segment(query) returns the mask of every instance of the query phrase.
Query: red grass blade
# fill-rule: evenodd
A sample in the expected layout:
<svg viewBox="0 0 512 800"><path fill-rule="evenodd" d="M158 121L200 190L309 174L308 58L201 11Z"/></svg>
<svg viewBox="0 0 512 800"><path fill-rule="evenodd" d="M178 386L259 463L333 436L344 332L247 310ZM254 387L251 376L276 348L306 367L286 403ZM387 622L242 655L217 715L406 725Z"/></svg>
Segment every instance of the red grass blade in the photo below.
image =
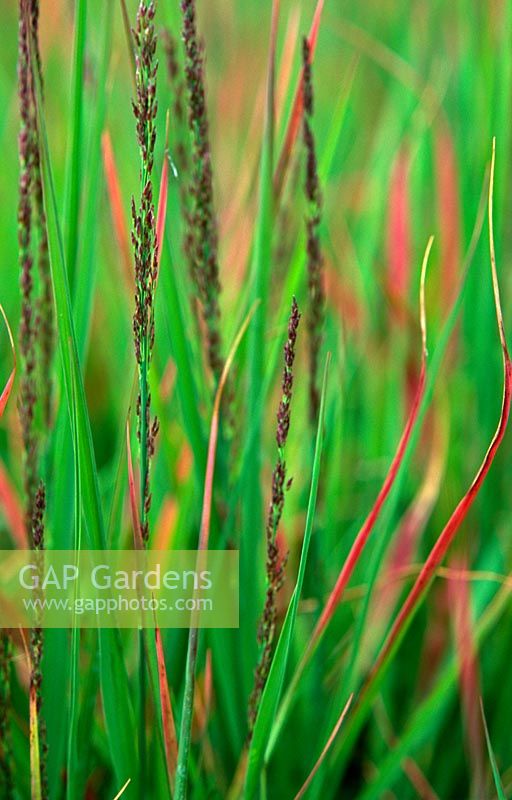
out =
<svg viewBox="0 0 512 800"><path fill-rule="evenodd" d="M489 187L488 213L491 271L497 322L503 358L504 380L502 408L497 428L479 469L471 485L455 509L438 538L400 610L369 676L367 683L376 675L392 652L404 627L414 612L432 580L449 547L472 505L484 481L505 434L509 418L512 395L512 366L506 342L497 276L494 244L492 203L493 197L495 154L495 143L493 139L493 147Z"/></svg>
<svg viewBox="0 0 512 800"><path fill-rule="evenodd" d="M375 607L372 626L378 629L377 624L386 624L392 614L402 589L399 576L408 570L415 557L418 542L430 516L438 496L443 477L447 446L447 436L438 419L434 417L431 435L431 448L424 480L417 494L401 520L384 572L384 584Z"/></svg>
<svg viewBox="0 0 512 800"><path fill-rule="evenodd" d="M237 350L260 301L256 300L252 306L237 334L225 362L215 397L211 421L204 489L202 514L198 548L200 550L207 549L209 537L214 474L220 410L223 391Z"/></svg>
<svg viewBox="0 0 512 800"><path fill-rule="evenodd" d="M283 186L292 151L300 129L303 110L303 71L301 71L293 105L281 153L274 177L274 189L276 197L280 196ZM315 53L324 2L324 0L318 0L308 38L310 50L310 57L312 62Z"/></svg>
<svg viewBox="0 0 512 800"><path fill-rule="evenodd" d="M155 628L155 638L158 668L158 673L160 694L163 729L165 752L170 786L173 790L177 764L178 746L175 722L173 714L166 668L164 652L162 642L160 628Z"/></svg>
<svg viewBox="0 0 512 800"><path fill-rule="evenodd" d="M353 694L351 694L345 706L342 711L340 716L333 729L319 757L307 779L300 790L295 796L295 800L300 800L305 794L324 760L336 737L348 711L353 698Z"/></svg>
<svg viewBox="0 0 512 800"><path fill-rule="evenodd" d="M425 304L424 295L426 268L434 237L430 237L423 260L420 289L420 313L422 337L422 359L420 375L416 395L406 425L387 475L373 507L356 537L333 589L314 630L308 649L313 649L330 621L347 585L394 483L417 419L426 384L426 365L427 361Z"/></svg>
<svg viewBox="0 0 512 800"><path fill-rule="evenodd" d="M425 477L418 493L403 517L396 537L396 541L389 558L389 574L398 571L410 564L414 557L418 540L438 497L443 476L446 457L447 443L447 436L438 419L434 418L431 434L431 448L428 460Z"/></svg>
<svg viewBox="0 0 512 800"><path fill-rule="evenodd" d="M10 481L3 464L0 461L0 506L3 510L11 534L14 541L19 549L27 549L29 545L25 525L23 508L15 490Z"/></svg>
<svg viewBox="0 0 512 800"><path fill-rule="evenodd" d="M157 274L160 263L163 243L167 206L168 194L168 181L169 163L168 142L169 120L169 111L167 111L166 122L166 141L159 193L156 227L156 233L157 249L156 253L157 267Z"/></svg>
<svg viewBox="0 0 512 800"><path fill-rule="evenodd" d="M294 56L298 39L300 18L300 9L296 7L290 11L287 28L284 41L276 93L276 119L279 121L284 110L284 102L290 83Z"/></svg>
<svg viewBox="0 0 512 800"><path fill-rule="evenodd" d="M105 130L102 135L102 151L107 190L109 199L114 230L122 261L123 273L127 287L131 294L133 289L133 272L130 242L123 205L119 179L109 132Z"/></svg>
<svg viewBox="0 0 512 800"><path fill-rule="evenodd" d="M13 368L2 392L0 396L0 418L2 418L13 387L17 367L16 358L16 354L13 336L8 320L2 305L0 303L0 312L7 328L13 359Z"/></svg>

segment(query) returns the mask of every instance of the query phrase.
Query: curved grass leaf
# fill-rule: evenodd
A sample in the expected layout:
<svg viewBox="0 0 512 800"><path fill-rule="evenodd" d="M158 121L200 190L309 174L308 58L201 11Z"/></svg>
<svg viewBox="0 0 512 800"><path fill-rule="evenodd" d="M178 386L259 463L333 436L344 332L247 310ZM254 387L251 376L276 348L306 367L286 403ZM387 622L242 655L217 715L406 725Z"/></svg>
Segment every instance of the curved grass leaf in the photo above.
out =
<svg viewBox="0 0 512 800"><path fill-rule="evenodd" d="M222 396L236 352L253 316L257 310L258 300L251 308L238 333L227 356L217 389L214 404L211 421L204 489L202 513L198 546L198 550L206 550L208 546L212 503L213 485L221 403ZM191 627L189 634L185 675L185 682L180 730L175 795L176 800L185 800L187 793L188 771L194 696L195 675L198 643L198 628Z"/></svg>
<svg viewBox="0 0 512 800"><path fill-rule="evenodd" d="M83 98L87 9L87 0L77 0L75 7L75 30L72 76L72 106L70 118L70 127L68 139L70 143L67 162L65 216L66 263L69 274L70 285L73 290L75 279L75 271L78 246L78 228L81 184L82 172L81 168L83 129Z"/></svg>
<svg viewBox="0 0 512 800"><path fill-rule="evenodd" d="M458 504L437 540L404 602L381 648L363 687L353 714L348 724L347 739L352 743L356 734L370 710L377 691L384 677L385 673L433 579L437 568L440 564L478 494L503 439L508 423L512 394L512 368L505 337L496 267L494 247L492 204L493 199L495 146L494 140L489 185L488 214L491 273L498 330L503 360L504 381L502 407L497 428L478 471L468 490Z"/></svg>
<svg viewBox="0 0 512 800"><path fill-rule="evenodd" d="M311 772L303 785L295 797L295 800L299 800L304 796L326 757L339 731L351 704L353 697L352 693L348 699L320 755Z"/></svg>
<svg viewBox="0 0 512 800"><path fill-rule="evenodd" d="M378 519L387 498L391 491L400 469L411 437L416 425L425 390L427 373L427 336L425 306L425 280L428 261L434 238L430 237L423 258L420 283L420 323L422 342L421 368L414 400L406 424L390 467L373 506L356 536L333 588L322 611L306 648L293 677L278 716L269 744L271 751L292 704L298 684L303 673L333 617L334 613L342 598L346 588Z"/></svg>

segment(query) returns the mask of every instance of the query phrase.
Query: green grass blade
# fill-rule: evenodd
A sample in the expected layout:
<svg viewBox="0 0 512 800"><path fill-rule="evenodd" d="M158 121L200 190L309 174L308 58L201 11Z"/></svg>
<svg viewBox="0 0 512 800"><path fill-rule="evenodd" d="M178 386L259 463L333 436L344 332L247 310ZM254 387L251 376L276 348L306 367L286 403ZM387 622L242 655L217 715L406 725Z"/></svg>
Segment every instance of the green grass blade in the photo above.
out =
<svg viewBox="0 0 512 800"><path fill-rule="evenodd" d="M281 696L303 582L304 578L312 532L319 481L324 433L324 424L327 380L330 357L329 353L325 366L314 457L304 536L297 579L277 645L266 685L262 697L248 754L247 770L244 797L249 800L256 795L261 771L265 761L267 748L279 701Z"/></svg>
<svg viewBox="0 0 512 800"><path fill-rule="evenodd" d="M498 800L507 800L505 792L502 783L496 759L492 745L483 706L482 700L480 700L482 720L483 723L486 740L492 771L495 786L497 792Z"/></svg>
<svg viewBox="0 0 512 800"><path fill-rule="evenodd" d="M66 185L65 213L66 227L66 261L70 285L74 289L78 234L78 225L82 171L82 136L83 114L84 61L85 53L87 0L77 0L75 7L75 31L72 76L72 105L70 117L69 144Z"/></svg>
<svg viewBox="0 0 512 800"><path fill-rule="evenodd" d="M97 267L96 248L98 236L97 229L98 200L101 184L101 136L105 122L108 96L107 92L108 74L112 46L113 12L114 8L112 3L104 3L101 23L103 33L97 75L97 89L94 99L94 112L87 156L87 184L83 212L82 234L80 238L73 296L73 308L79 355L82 364L86 355L88 337L91 320L92 299L96 283Z"/></svg>
<svg viewBox="0 0 512 800"><path fill-rule="evenodd" d="M90 422L86 404L85 392L79 364L77 347L63 245L58 218L57 205L50 160L50 156L45 123L41 105L41 92L37 91L38 101L37 105L42 155L41 161L42 167L44 200L47 219L50 262L57 323L57 330L69 410L72 414L74 384L77 388L76 416L77 434L80 445L80 457L83 482L83 507L91 546L97 548L103 546L105 541L95 461L93 450Z"/></svg>

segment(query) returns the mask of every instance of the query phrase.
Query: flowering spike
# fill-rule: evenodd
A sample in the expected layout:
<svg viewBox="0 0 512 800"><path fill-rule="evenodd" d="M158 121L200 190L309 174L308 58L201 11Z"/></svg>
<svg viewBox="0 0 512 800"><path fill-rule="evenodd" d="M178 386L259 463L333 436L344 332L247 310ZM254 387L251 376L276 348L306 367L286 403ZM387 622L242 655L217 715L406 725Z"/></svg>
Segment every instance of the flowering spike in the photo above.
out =
<svg viewBox="0 0 512 800"><path fill-rule="evenodd" d="M185 47L185 73L189 99L189 124L192 135L193 159L191 183L192 209L190 214L186 244L192 255L193 275L200 301L206 330L208 362L217 383L222 372L223 364L220 319L219 297L221 289L218 262L218 234L213 202L213 181L204 78L204 57L202 44L197 40L195 0L181 0L183 20L182 34Z"/></svg>
<svg viewBox="0 0 512 800"><path fill-rule="evenodd" d="M319 407L318 370L319 357L324 321L324 313L325 297L323 283L323 260L320 247L319 230L321 219L322 196L319 184L315 142L311 124L314 106L312 80L311 55L308 39L303 38L303 103L304 107L303 128L303 138L306 156L305 194L308 208L306 218L307 262L309 297L308 320L309 355L309 407L311 424L316 425Z"/></svg>
<svg viewBox="0 0 512 800"><path fill-rule="evenodd" d="M151 504L151 496L149 482L149 462L155 450L155 440L158 429L157 420L151 421L151 397L148 386L148 374L154 343L154 302L158 265L155 208L154 210L152 175L156 134L155 122L157 113L156 84L158 63L155 57L157 39L154 26L155 6L153 0L147 4L142 0L138 8L135 27L132 32L134 41L136 70L135 77L136 99L132 102L141 161L141 196L138 208L132 197L132 242L134 250L135 274L135 310L133 320L134 345L139 377L139 392L137 402L138 427L137 432L140 444L141 506L140 518L142 539L147 544L149 533L147 520Z"/></svg>
<svg viewBox="0 0 512 800"><path fill-rule="evenodd" d="M284 361L282 385L282 397L278 409L276 439L278 450L278 455L272 478L272 494L268 509L266 528L266 544L267 552L266 563L267 589L264 608L258 630L258 642L261 648L260 660L256 668L254 686L249 702L249 737L251 736L257 713L259 702L269 674L277 616L276 600L277 594L283 583L286 558L280 558L276 537L284 506L285 491L290 490L292 479L287 479L284 452L289 430L293 383L293 366L295 355L295 348L300 315L296 300L293 297L288 327L288 336L284 348Z"/></svg>

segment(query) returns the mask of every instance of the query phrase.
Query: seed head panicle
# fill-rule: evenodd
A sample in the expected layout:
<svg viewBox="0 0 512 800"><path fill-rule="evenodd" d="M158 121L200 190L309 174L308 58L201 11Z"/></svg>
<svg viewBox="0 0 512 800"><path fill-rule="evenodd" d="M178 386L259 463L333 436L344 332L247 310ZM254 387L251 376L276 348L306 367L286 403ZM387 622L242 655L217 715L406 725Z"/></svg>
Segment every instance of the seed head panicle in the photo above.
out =
<svg viewBox="0 0 512 800"><path fill-rule="evenodd" d="M42 68L38 42L39 0L19 0L18 83L20 118L20 130L18 140L20 170L18 216L18 238L21 293L21 317L19 337L21 369L19 407L23 444L23 463L26 525L32 547L41 552L44 547L44 515L46 503L44 485L38 484L40 437L36 424L38 409L48 427L51 415L51 364L54 340L52 298L46 219L44 210L38 129L37 124L36 85L42 86ZM46 726L41 712L42 698L41 683L42 679L43 635L41 628L36 626L30 632L31 688L36 698L39 751L41 799L48 799ZM34 257L34 237L38 244L36 257ZM34 261L37 261L37 275L34 274Z"/></svg>
<svg viewBox="0 0 512 800"><path fill-rule="evenodd" d="M193 263L193 276L200 301L206 330L208 362L217 382L223 369L222 345L220 331L220 316L219 297L221 289L218 262L218 234L213 199L213 181L205 89L203 48L197 38L195 0L181 0L183 20L182 34L185 48L185 73L189 104L189 124L192 135L193 163L190 189L192 205L189 221L189 239L188 246L192 253Z"/></svg>
<svg viewBox="0 0 512 800"><path fill-rule="evenodd" d="M277 415L277 423L276 440L279 449L283 449L285 445L288 434L290 422L290 406L292 397L293 381L293 366L295 355L295 347L298 327L300 319L300 314L297 303L295 298L293 298L290 316L288 326L288 336L284 348L284 365L282 381L282 395Z"/></svg>
<svg viewBox="0 0 512 800"><path fill-rule="evenodd" d="M290 425L293 382L293 368L298 327L300 320L300 314L296 300L293 298L289 320L287 340L284 347L284 360L282 384L282 395L277 415L277 423L276 440L278 448L278 455L272 476L272 492L268 509L265 533L266 539L266 567L267 587L264 608L260 621L257 636L258 642L261 648L259 661L256 667L254 685L249 702L248 718L249 730L249 738L251 737L261 696L269 674L277 619L277 595L283 583L286 558L280 557L276 537L283 511L286 491L291 487L291 479L287 480L287 472L284 451Z"/></svg>
<svg viewBox="0 0 512 800"><path fill-rule="evenodd" d="M154 453L158 424L156 418L151 423L151 396L148 386L148 374L153 352L155 332L154 323L154 304L158 265L157 252L156 219L154 205L152 176L156 138L156 118L158 105L156 95L158 62L156 58L157 38L154 25L155 3L141 0L139 4L133 36L135 48L135 75L136 99L132 102L141 162L140 176L141 182L141 195L138 207L132 197L132 241L134 252L135 274L135 310L133 320L134 345L139 377L139 392L137 402L137 412L138 422L137 433L140 444L142 502L140 520L143 541L147 542L149 535L147 518L149 514L151 503L149 468L151 458Z"/></svg>
<svg viewBox="0 0 512 800"><path fill-rule="evenodd" d="M135 47L136 75L136 100L132 103L136 124L136 128L141 160L141 198L138 210L132 197L132 240L135 257L135 280L136 286L135 311L133 323L135 348L137 361L141 366L143 359L150 363L154 336L154 311L153 306L157 264L156 253L156 228L152 180L152 174L156 136L155 122L157 111L156 88L157 61L155 57L156 49L156 36L154 26L155 7L153 1L147 5L141 0L138 8L136 26L133 30Z"/></svg>
<svg viewBox="0 0 512 800"><path fill-rule="evenodd" d="M36 121L35 79L32 67L31 50L36 49L36 69L40 72L41 65L37 41L38 6L33 0L20 0L19 9L18 71L18 87L20 118L20 130L18 138L19 160L18 242L21 292L21 318L19 336L21 363L20 394L19 403L24 455L24 485L27 504L27 529L29 529L37 481L39 442L35 429L36 406L40 402L45 422L50 423L51 390L50 367L53 351L53 323L52 298L46 225L43 202L38 133ZM37 244L38 279L34 272L33 233L35 229Z"/></svg>
<svg viewBox="0 0 512 800"><path fill-rule="evenodd" d="M307 204L306 229L307 266L309 298L307 321L309 348L309 399L310 421L315 426L318 415L320 396L318 382L319 360L325 310L325 298L323 274L323 260L320 244L319 229L321 222L322 198L318 175L315 141L311 123L314 107L310 45L305 37L303 43L303 83L304 103L303 138L306 158L305 182L304 187Z"/></svg>

